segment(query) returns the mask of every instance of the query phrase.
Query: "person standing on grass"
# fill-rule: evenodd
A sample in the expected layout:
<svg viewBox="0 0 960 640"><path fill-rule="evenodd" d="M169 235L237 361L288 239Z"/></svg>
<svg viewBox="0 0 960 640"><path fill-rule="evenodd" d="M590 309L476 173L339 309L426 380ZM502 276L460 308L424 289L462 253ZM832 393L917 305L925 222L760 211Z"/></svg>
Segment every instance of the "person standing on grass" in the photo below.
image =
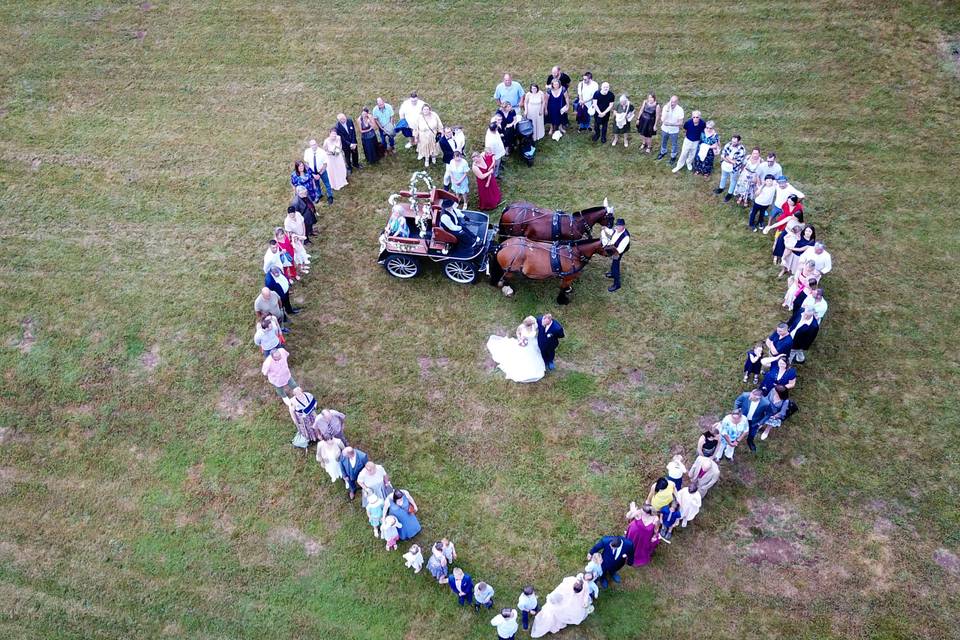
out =
<svg viewBox="0 0 960 640"><path fill-rule="evenodd" d="M721 163L721 177L718 186L715 190L716 195L722 193L726 187L728 191L723 200L727 202L732 199L739 176L745 161L745 149L741 142L741 136L738 134L731 137L731 139L723 148L720 153Z"/></svg>
<svg viewBox="0 0 960 640"><path fill-rule="evenodd" d="M702 135L706 128L706 123L702 120L700 111L694 110L691 115L691 118L684 123L683 127L685 134L680 154L677 158L676 164L672 171L676 174L685 165L688 171L693 171L693 163L700 145Z"/></svg>
<svg viewBox="0 0 960 640"><path fill-rule="evenodd" d="M785 203L792 196L796 196L799 201L803 200L805 195L790 184L789 180L786 176L777 175L777 188L775 194L771 216L772 219L781 214Z"/></svg>
<svg viewBox="0 0 960 640"><path fill-rule="evenodd" d="M287 233L291 241L294 251L294 260L297 271L305 274L309 273L310 257L304 246L304 242L308 240L306 228L303 217L295 210L289 211L284 219L284 224L283 228Z"/></svg>
<svg viewBox="0 0 960 640"><path fill-rule="evenodd" d="M274 266L283 270L283 263L279 245L275 239L270 239L267 244L267 248L264 254L262 267L264 274L269 273Z"/></svg>
<svg viewBox="0 0 960 640"><path fill-rule="evenodd" d="M651 505L647 503L643 504L642 508L638 508L635 502L631 502L626 517L630 523L624 535L631 540L634 546L634 555L631 566L643 566L649 563L659 542L660 518L654 511Z"/></svg>
<svg viewBox="0 0 960 640"><path fill-rule="evenodd" d="M509 102L513 108L521 107L523 104L525 93L523 86L518 82L513 82L511 74L508 73L503 75L503 81L497 86L493 95L494 100L500 105L504 102Z"/></svg>
<svg viewBox="0 0 960 640"><path fill-rule="evenodd" d="M764 224L764 220L767 215L767 212L774 199L776 190L776 185L774 181L774 175L767 174L763 177L763 181L755 193L753 204L749 216L748 224L753 232L759 232Z"/></svg>
<svg viewBox="0 0 960 640"><path fill-rule="evenodd" d="M464 158L461 151L457 150L454 153L452 160L447 166L444 177L444 183L449 184L451 192L456 195L460 204L466 209L468 206L469 182L468 174L470 173L470 166Z"/></svg>
<svg viewBox="0 0 960 640"><path fill-rule="evenodd" d="M807 307L803 309L800 317L790 328L790 334L792 341L790 356L790 363L794 362L801 363L805 362L806 352L813 344L819 332L819 323L816 318L812 308Z"/></svg>
<svg viewBox="0 0 960 640"><path fill-rule="evenodd" d="M506 154L508 155L513 151L516 141L516 127L519 121L513 106L509 101L504 101L501 106L495 114L499 121L499 128L503 141Z"/></svg>
<svg viewBox="0 0 960 640"><path fill-rule="evenodd" d="M750 205L756 192L758 185L761 181L757 174L763 161L759 147L754 147L749 156L745 160L742 166L733 192L737 199L736 203L745 207Z"/></svg>
<svg viewBox="0 0 960 640"><path fill-rule="evenodd" d="M448 584L448 562L443 552L443 544L439 541L434 544L431 550L431 555L427 562L427 570L440 585Z"/></svg>
<svg viewBox="0 0 960 640"><path fill-rule="evenodd" d="M766 420L769 416L771 408L762 389L758 388L739 395L735 401L734 406L748 422L748 429L747 443L751 452L757 452L754 440L758 429Z"/></svg>
<svg viewBox="0 0 960 640"><path fill-rule="evenodd" d="M264 280L265 287L270 289L275 292L279 296L285 312L288 316L300 313L300 309L292 307L288 294L290 285L289 280L283 275L282 270L278 267L272 267L269 273L266 274Z"/></svg>
<svg viewBox="0 0 960 640"><path fill-rule="evenodd" d="M569 75L562 71L560 67L556 65L552 67L550 75L546 78L545 86L550 87L555 80L559 83L560 86L568 90L572 79Z"/></svg>
<svg viewBox="0 0 960 640"><path fill-rule="evenodd" d="M583 74L582 79L578 84L577 89L577 94L576 117L578 125L578 132L586 131L590 130L590 120L595 114L594 97L601 87L593 80L592 72L588 71Z"/></svg>
<svg viewBox="0 0 960 640"><path fill-rule="evenodd" d="M344 431L345 415L338 411L325 408L316 416L315 425L321 434L336 438L347 444L349 444Z"/></svg>
<svg viewBox="0 0 960 640"><path fill-rule="evenodd" d="M632 564L634 556L634 547L632 542L623 536L604 536L591 548L587 555L589 561L593 553L600 553L602 560L601 568L602 574L598 582L601 588L607 588L611 579L617 583L622 582L618 573L626 563Z"/></svg>
<svg viewBox="0 0 960 640"><path fill-rule="evenodd" d="M777 156L775 152L769 151L764 162L762 162L758 170L759 179L762 181L765 175L772 175L775 180L783 174L782 166L777 161Z"/></svg>
<svg viewBox="0 0 960 640"><path fill-rule="evenodd" d="M748 420L744 418L740 409L735 409L732 413L724 417L720 424L720 442L713 460L719 462L725 457L729 460L733 460L735 450L749 430L749 425Z"/></svg>
<svg viewBox="0 0 960 640"><path fill-rule="evenodd" d="M655 94L649 93L641 107L640 115L637 121L637 131L641 138L642 142L641 151L648 154L651 152L652 137L656 134L656 127L661 117L662 110L660 105L657 101ZM674 140L674 152L676 142Z"/></svg>
<svg viewBox="0 0 960 640"><path fill-rule="evenodd" d="M377 138L378 126L376 120L372 115L369 108L365 106L358 117L357 121L359 125L360 137L365 159L368 165L376 164L380 160L380 155L377 145Z"/></svg>
<svg viewBox="0 0 960 640"><path fill-rule="evenodd" d="M488 609L492 609L493 605L493 598L495 591L488 583L481 581L476 584L473 596L473 604L476 611L479 612L483 606Z"/></svg>
<svg viewBox="0 0 960 640"><path fill-rule="evenodd" d="M613 108L614 95L610 88L609 83L605 82L600 85L600 90L594 94L594 110L595 108L594 120L595 128L592 140L595 142L599 140L604 145L607 140L607 130L611 112Z"/></svg>
<svg viewBox="0 0 960 640"><path fill-rule="evenodd" d="M694 159L694 173L703 176L706 180L712 173L714 161L716 154L720 152L719 141L719 134L715 128L714 120L708 120L705 124L705 129L701 135L700 144Z"/></svg>
<svg viewBox="0 0 960 640"><path fill-rule="evenodd" d="M621 286L621 260L624 254L629 250L630 244L630 235L625 226L625 220L621 218L616 220L613 229L604 229L601 233L601 241L603 245L613 256L610 271L605 274L606 277L613 279L613 284L608 288L608 292L616 292Z"/></svg>
<svg viewBox="0 0 960 640"><path fill-rule="evenodd" d="M719 467L713 457L715 454L717 444L712 447L704 449L703 453L698 456L688 471L688 475L691 483L696 482L701 498L705 497L710 488L719 480L720 474Z"/></svg>
<svg viewBox="0 0 960 640"><path fill-rule="evenodd" d="M269 316L264 318L258 323L254 338L254 342L260 349L263 356L268 357L275 350L281 347L281 332L279 323L274 316Z"/></svg>
<svg viewBox="0 0 960 640"><path fill-rule="evenodd" d="M254 302L254 309L258 322L270 316L277 318L282 328L282 322L286 318L279 295L272 291L267 287L263 287ZM285 334L288 330L281 328Z"/></svg>
<svg viewBox="0 0 960 640"><path fill-rule="evenodd" d="M476 179L478 199L478 209L485 211L495 208L502 201L502 195L495 175L496 169L496 162L494 154L488 145L482 155L475 152L472 156L473 163L471 169Z"/></svg>
<svg viewBox="0 0 960 640"><path fill-rule="evenodd" d="M529 628L529 617L536 614L540 608L538 603L538 599L533 586L528 585L523 588L518 600L517 608L522 612L522 626L525 631Z"/></svg>
<svg viewBox="0 0 960 640"><path fill-rule="evenodd" d="M374 495L381 499L386 499L388 494L389 478L383 466L368 460L361 471L357 474L356 483L365 493Z"/></svg>
<svg viewBox="0 0 960 640"><path fill-rule="evenodd" d="M328 204L332 204L333 200L333 193L327 171L327 153L320 147L315 139L310 139L308 148L304 150L303 160L307 167L310 171L314 180L317 197L317 201L323 196L325 187L326 192L326 196Z"/></svg>
<svg viewBox="0 0 960 640"><path fill-rule="evenodd" d="M764 377L762 382L759 387L762 393L767 394L774 386L781 385L788 389L792 389L796 386L797 378L797 373L795 368L789 366L787 355L782 355L777 358L775 365L771 367Z"/></svg>
<svg viewBox="0 0 960 640"><path fill-rule="evenodd" d="M770 356L778 356L782 354L790 355L789 354L793 346L793 340L790 334L790 327L785 323L781 322L764 342Z"/></svg>
<svg viewBox="0 0 960 640"><path fill-rule="evenodd" d="M279 397L283 399L287 398L287 388L292 390L298 387L298 386L290 371L288 364L289 353L283 347L279 347L272 350L265 358L261 368L261 372L274 387Z"/></svg>
<svg viewBox="0 0 960 640"><path fill-rule="evenodd" d="M304 161L296 160L290 178L291 185L295 188L302 185L307 189L309 198L316 204L319 198L316 187L315 177Z"/></svg>
<svg viewBox="0 0 960 640"><path fill-rule="evenodd" d="M495 118L489 124L485 136L485 153L490 153L493 157L494 162L493 169L493 174L494 178L499 177L502 158L506 155L506 151L503 138L500 133L500 126L499 119Z"/></svg>
<svg viewBox="0 0 960 640"><path fill-rule="evenodd" d="M431 110L428 105L422 104L420 116L417 122L417 144L418 160L423 160L425 168L428 168L431 162L435 163L440 151L437 141L438 134L442 131L443 125L439 115Z"/></svg>
<svg viewBox="0 0 960 640"><path fill-rule="evenodd" d="M328 163L328 175L331 185L334 190L339 190L348 184L347 177L349 172L347 163L350 156L349 149L349 143L343 141L339 135L337 127L331 128L328 136L323 143L323 149L327 155ZM330 198L327 203L331 203ZM345 154L345 145L347 151Z"/></svg>
<svg viewBox="0 0 960 640"><path fill-rule="evenodd" d="M388 503L388 513L395 516L401 524L401 540L408 540L416 536L421 530L421 526L416 515L418 508L409 491L402 489L396 489L387 497Z"/></svg>
<svg viewBox="0 0 960 640"><path fill-rule="evenodd" d="M517 615L516 610L509 608L503 608L500 613L491 620L491 625L495 627L497 632L497 637L501 640L513 640L518 630Z"/></svg>
<svg viewBox="0 0 960 640"><path fill-rule="evenodd" d="M412 148L417 142L417 136L418 122L422 109L423 103L419 98L417 92L413 91L408 98L402 102L398 112L400 119L397 124L396 129L408 139L405 145L406 150Z"/></svg>
<svg viewBox="0 0 960 640"><path fill-rule="evenodd" d="M777 385L767 394L767 400L770 404L771 408L770 414L762 425L763 429L760 434L760 440L766 440L772 428L779 428L790 413L789 391L783 385Z"/></svg>
<svg viewBox="0 0 960 640"><path fill-rule="evenodd" d="M472 601L474 588L471 576L465 573L461 568L458 567L453 569L451 574L448 579L448 584L452 592L457 596L459 605L463 606Z"/></svg>
<svg viewBox="0 0 960 640"><path fill-rule="evenodd" d="M672 95L667 105L663 107L660 113L661 131L661 142L660 149L657 159L659 161L667 155L668 141L670 144L670 163L673 164L678 156L677 147L680 128L684 121L685 114L684 110L679 104L677 95Z"/></svg>
<svg viewBox="0 0 960 640"><path fill-rule="evenodd" d="M549 122L549 128L547 135L553 136L555 132L559 132L560 135L564 134L569 123L568 112L570 108L570 102L568 89L560 84L558 80L554 80L548 85L547 98L547 114Z"/></svg>
<svg viewBox="0 0 960 640"><path fill-rule="evenodd" d="M533 141L536 142L544 137L544 117L546 110L546 99L544 93L540 90L539 85L533 83L523 100L524 106L523 112L525 118L529 119L533 125Z"/></svg>
<svg viewBox="0 0 960 640"><path fill-rule="evenodd" d="M832 269L832 256L826 249L822 242L815 242L812 247L807 247L802 254L798 255L800 263L813 262L816 270L822 275L829 273Z"/></svg>
<svg viewBox="0 0 960 640"><path fill-rule="evenodd" d="M340 465L340 459L345 445L340 439L322 435L321 436L316 448L316 461L321 464L325 471L329 476L332 482L342 478L342 471Z"/></svg>
<svg viewBox="0 0 960 640"><path fill-rule="evenodd" d="M624 148L628 148L628 140L631 123L635 115L635 111L626 94L622 94L614 112L615 121L613 141L611 146L616 146L619 136L623 137Z"/></svg>
<svg viewBox="0 0 960 640"><path fill-rule="evenodd" d="M353 169L358 169L362 168L359 162L359 143L355 124L353 120L349 118L342 112L337 115L336 133L340 138L347 174L351 173Z"/></svg>
<svg viewBox="0 0 960 640"><path fill-rule="evenodd" d="M354 500L358 486L357 481L360 473L364 468L368 460L367 454L360 450L353 447L346 447L343 452L340 462L342 476L344 479L345 485L349 492L349 499Z"/></svg>
<svg viewBox="0 0 960 640"><path fill-rule="evenodd" d="M395 143L396 133L393 120L394 114L393 108L388 102L387 104L381 96L376 99L376 104L371 113L377 122L380 140L385 150L389 153L395 152Z"/></svg>

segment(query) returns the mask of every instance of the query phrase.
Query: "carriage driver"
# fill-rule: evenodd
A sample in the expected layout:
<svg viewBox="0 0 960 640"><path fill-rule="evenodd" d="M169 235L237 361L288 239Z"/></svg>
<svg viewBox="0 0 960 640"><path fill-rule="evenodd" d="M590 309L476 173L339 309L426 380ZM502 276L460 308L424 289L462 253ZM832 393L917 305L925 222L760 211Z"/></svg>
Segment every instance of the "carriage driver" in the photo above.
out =
<svg viewBox="0 0 960 640"><path fill-rule="evenodd" d="M611 270L605 274L607 278L612 278L614 282L608 289L610 293L617 291L621 286L621 275L620 262L623 255L629 249L630 241L630 235L626 228L624 219L618 218L612 228L606 228L601 231L601 240L602 246L608 250L612 256Z"/></svg>
<svg viewBox="0 0 960 640"><path fill-rule="evenodd" d="M475 246L480 243L481 239L466 228L464 221L456 207L452 204L445 204L442 209L439 219L439 223L442 228L457 237L458 241L461 246Z"/></svg>

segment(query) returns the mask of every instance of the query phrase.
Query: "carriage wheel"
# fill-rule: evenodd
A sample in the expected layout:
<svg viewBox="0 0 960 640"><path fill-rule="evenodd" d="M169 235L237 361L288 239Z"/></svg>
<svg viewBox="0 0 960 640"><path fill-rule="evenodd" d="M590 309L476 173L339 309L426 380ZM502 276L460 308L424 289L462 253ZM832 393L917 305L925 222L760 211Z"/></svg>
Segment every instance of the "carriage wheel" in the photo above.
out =
<svg viewBox="0 0 960 640"><path fill-rule="evenodd" d="M473 263L455 260L444 263L444 273L449 279L461 284L471 284L477 279L477 269Z"/></svg>
<svg viewBox="0 0 960 640"><path fill-rule="evenodd" d="M420 268L419 262L414 258L404 255L397 255L395 254L386 259L384 266L388 273L395 277L402 279L409 279L418 275Z"/></svg>

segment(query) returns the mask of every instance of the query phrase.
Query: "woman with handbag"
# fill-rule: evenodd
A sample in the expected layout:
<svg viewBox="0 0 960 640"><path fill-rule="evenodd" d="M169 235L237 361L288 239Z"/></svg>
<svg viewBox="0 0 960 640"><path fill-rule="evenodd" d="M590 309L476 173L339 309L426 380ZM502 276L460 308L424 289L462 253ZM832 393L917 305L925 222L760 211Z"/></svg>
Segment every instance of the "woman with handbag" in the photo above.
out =
<svg viewBox="0 0 960 640"><path fill-rule="evenodd" d="M418 160L424 160L424 168L428 168L431 162L435 163L440 151L438 141L438 137L443 128L442 122L437 114L433 112L429 106L424 104L421 111L421 116L418 121L417 125L418 143L417 141Z"/></svg>

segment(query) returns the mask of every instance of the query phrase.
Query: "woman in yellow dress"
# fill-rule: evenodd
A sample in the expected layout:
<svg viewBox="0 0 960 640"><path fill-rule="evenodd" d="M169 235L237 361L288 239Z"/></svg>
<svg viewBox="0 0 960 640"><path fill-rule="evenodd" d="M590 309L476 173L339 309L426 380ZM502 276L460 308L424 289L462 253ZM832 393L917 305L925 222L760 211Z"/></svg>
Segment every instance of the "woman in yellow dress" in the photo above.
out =
<svg viewBox="0 0 960 640"><path fill-rule="evenodd" d="M437 140L437 134L442 131L443 125L438 115L432 111L428 105L424 104L421 110L421 115L417 123L418 141L417 145L418 159L424 160L424 167L429 167L431 161L435 164L437 156L441 153Z"/></svg>

